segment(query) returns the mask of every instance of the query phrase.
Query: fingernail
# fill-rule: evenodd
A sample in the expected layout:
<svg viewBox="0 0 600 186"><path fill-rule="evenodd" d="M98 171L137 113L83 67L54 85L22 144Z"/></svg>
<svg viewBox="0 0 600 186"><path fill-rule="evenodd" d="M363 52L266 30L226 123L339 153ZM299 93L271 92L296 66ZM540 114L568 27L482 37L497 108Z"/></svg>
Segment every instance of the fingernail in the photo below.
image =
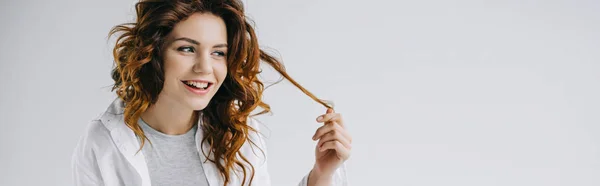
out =
<svg viewBox="0 0 600 186"><path fill-rule="evenodd" d="M317 119L317 121L322 121L323 117L324 116L319 116Z"/></svg>

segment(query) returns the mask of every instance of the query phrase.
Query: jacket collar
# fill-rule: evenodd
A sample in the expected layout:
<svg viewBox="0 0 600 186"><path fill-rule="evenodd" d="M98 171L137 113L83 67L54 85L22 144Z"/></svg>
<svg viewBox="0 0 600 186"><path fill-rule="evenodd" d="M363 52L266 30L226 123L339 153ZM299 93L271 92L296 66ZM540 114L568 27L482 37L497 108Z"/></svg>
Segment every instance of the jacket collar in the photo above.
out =
<svg viewBox="0 0 600 186"><path fill-rule="evenodd" d="M138 152L140 145L135 134L124 122L124 106L123 102L120 98L116 98L102 115L100 116L100 120L109 131L112 138L120 152L124 155L126 159L135 169L140 176L142 181L142 186L150 186L150 177L144 155L141 150ZM210 154L212 160L213 158L213 153L208 153L210 148L208 144L201 145L200 142L203 137L203 132L197 132L195 136L196 141L196 145L205 174L208 181L211 186L218 186L223 185L223 181L215 164L207 160L200 149L202 149L206 154ZM199 119L198 123L200 127L203 120Z"/></svg>

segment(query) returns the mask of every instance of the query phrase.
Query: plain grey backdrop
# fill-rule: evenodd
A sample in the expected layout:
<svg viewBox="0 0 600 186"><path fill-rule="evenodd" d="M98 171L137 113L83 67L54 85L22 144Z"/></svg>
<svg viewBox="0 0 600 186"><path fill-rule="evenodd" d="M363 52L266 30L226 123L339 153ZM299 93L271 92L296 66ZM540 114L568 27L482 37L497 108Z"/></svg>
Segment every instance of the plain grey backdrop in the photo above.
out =
<svg viewBox="0 0 600 186"><path fill-rule="evenodd" d="M591 0L484 0L367 1L349 0L245 0L248 14L256 23L260 44L282 58L291 76L318 96L335 101L337 111L343 114L348 129L354 138L352 156L347 162L349 181L352 186L374 185L421 186L599 186L600 180L600 2ZM30 0L26 1L1 1L0 6L0 185L72 185L70 163L72 150L90 120L105 110L115 96L110 90L113 39L107 40L107 32L114 25L134 20L134 0L66 0L58 1ZM315 142L310 139L319 125L314 119L326 110L285 81L267 89L263 99L272 106L273 114L259 118L268 126L270 137L268 144L270 171L274 185L295 185L313 167ZM272 82L280 77L265 65L264 80Z"/></svg>

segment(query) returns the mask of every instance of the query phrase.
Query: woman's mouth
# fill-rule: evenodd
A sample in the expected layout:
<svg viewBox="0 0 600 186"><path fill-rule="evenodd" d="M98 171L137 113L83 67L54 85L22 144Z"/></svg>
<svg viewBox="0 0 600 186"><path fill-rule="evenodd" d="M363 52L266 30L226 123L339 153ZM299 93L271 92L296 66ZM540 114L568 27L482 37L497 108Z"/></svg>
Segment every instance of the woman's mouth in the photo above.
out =
<svg viewBox="0 0 600 186"><path fill-rule="evenodd" d="M213 83L206 81L188 80L184 81L182 81L182 82L189 91L195 94L199 95L203 95L209 92L209 91L212 87L214 83Z"/></svg>
<svg viewBox="0 0 600 186"><path fill-rule="evenodd" d="M184 84L192 88L201 90L205 90L209 88L213 83L208 82L194 81L182 81Z"/></svg>

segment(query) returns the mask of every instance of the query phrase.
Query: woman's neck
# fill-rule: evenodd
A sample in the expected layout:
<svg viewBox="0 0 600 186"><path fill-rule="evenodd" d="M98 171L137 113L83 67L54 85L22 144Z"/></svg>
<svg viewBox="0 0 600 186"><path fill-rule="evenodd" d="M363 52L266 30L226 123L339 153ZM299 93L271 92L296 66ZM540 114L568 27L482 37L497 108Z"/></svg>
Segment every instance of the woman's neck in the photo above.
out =
<svg viewBox="0 0 600 186"><path fill-rule="evenodd" d="M151 105L141 116L144 122L145 122L151 127L165 134L172 135L179 135L184 134L190 130L195 123L196 125L197 116L195 116L196 111L185 109L185 107L174 100L157 99L159 100L156 103Z"/></svg>

